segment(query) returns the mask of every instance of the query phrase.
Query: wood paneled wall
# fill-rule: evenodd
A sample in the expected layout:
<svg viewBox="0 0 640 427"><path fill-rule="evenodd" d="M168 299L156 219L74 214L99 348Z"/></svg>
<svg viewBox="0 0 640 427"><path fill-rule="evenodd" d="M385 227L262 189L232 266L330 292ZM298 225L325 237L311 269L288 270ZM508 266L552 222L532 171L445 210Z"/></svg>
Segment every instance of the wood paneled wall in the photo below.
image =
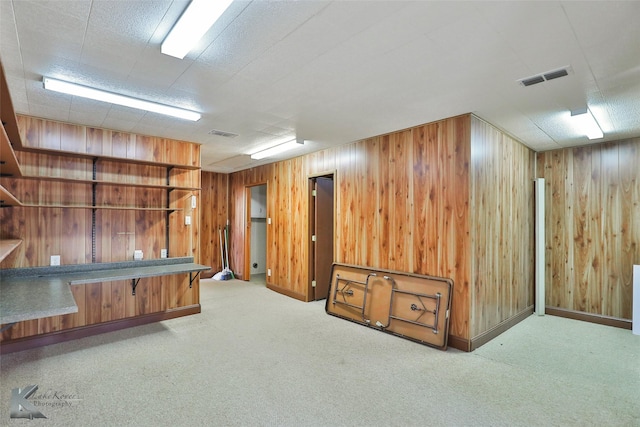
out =
<svg viewBox="0 0 640 427"><path fill-rule="evenodd" d="M455 283L450 334L469 339L469 305L470 261L469 210L470 116L466 115L325 150L293 159L234 173L230 175L231 265L234 272L241 271L244 260L244 234L246 227L244 216L245 186L267 183L267 215L273 220L267 231L267 268L272 269L272 276L267 278L268 284L302 300L310 299L308 270L309 224L308 177L333 172L336 196L335 261L343 263L452 278Z"/></svg>
<svg viewBox="0 0 640 427"><path fill-rule="evenodd" d="M473 285L471 291L471 336L476 337L530 309L534 303L534 228L535 224L534 199L535 153L531 150L489 124L472 116L471 157L471 187L470 191L471 221L471 264Z"/></svg>
<svg viewBox="0 0 640 427"><path fill-rule="evenodd" d="M202 172L201 179L202 185L200 219L201 229L200 246L200 259L203 264L211 266L211 270L202 272L200 276L204 278L211 277L217 272L221 271L222 265L218 230L223 230L229 217L228 211L229 201L229 175L209 172Z"/></svg>
<svg viewBox="0 0 640 427"><path fill-rule="evenodd" d="M623 319L632 319L632 265L640 263L640 138L558 150L537 154L537 175L545 179L546 189L546 305L559 308Z"/></svg>
<svg viewBox="0 0 640 427"><path fill-rule="evenodd" d="M18 122L24 148L39 148L56 151L38 152L21 151L16 153L24 175L86 179L92 179L93 160L71 155L75 153L114 156L109 160L101 160L96 163L98 180L149 185L166 185L167 167L132 163L126 160L145 160L161 163L169 162L193 166L200 166L200 145L191 143L56 122L18 115ZM75 286L71 288L79 308L79 313L18 323L2 334L3 341L174 309L199 304L198 280L190 289L188 274L140 279L135 296L131 295L131 281L111 282ZM22 239L24 243L0 263L0 268L36 267L49 265L51 255L61 255L61 264L86 264L92 262L91 209L36 207L13 207L0 209L0 239ZM132 261L134 248L143 250L145 259L160 259L160 249L165 248L167 213L162 211L96 210L96 262ZM2 178L3 184L24 203L62 205L92 205L92 184L84 182ZM170 239L169 252L170 257L192 256L199 263L199 201L195 210L191 208L191 195L199 196L199 191L175 189L170 192L169 206L183 210L169 214ZM167 189L97 184L96 189L96 204L114 206L167 207ZM196 188L200 187L200 170L170 169L171 185ZM192 225L185 226L184 215L192 216Z"/></svg>
<svg viewBox="0 0 640 427"><path fill-rule="evenodd" d="M273 288L301 300L309 300L308 251L309 246L308 177L333 172L336 192L335 262L451 278L454 284L450 334L466 342L527 309L533 302L533 184L535 160L532 151L472 115L464 115L328 149L304 156L231 174L229 179L231 231L231 268L240 273L244 262L245 204L245 187L267 183L267 215L273 220L267 231L267 267L273 271L267 282Z"/></svg>

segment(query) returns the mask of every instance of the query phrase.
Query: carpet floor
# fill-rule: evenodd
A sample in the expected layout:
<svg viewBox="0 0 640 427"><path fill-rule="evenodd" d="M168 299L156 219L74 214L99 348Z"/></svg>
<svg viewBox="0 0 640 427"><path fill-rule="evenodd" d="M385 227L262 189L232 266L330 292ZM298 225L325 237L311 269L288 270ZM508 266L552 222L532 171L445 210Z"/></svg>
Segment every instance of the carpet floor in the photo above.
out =
<svg viewBox="0 0 640 427"><path fill-rule="evenodd" d="M324 313L324 301L304 303L279 294L256 282L200 280L202 313L194 315L1 356L0 363L0 426L338 426L640 426L640 338L625 330L550 316L532 316L470 354L454 350L440 351L331 316ZM28 400L46 419L23 420L10 418L12 390L36 384L39 388Z"/></svg>

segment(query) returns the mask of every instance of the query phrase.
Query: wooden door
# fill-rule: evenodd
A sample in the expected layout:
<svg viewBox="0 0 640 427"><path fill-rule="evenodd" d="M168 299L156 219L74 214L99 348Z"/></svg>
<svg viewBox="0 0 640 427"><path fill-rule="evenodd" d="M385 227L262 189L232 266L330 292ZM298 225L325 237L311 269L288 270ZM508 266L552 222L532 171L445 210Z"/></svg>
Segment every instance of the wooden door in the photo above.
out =
<svg viewBox="0 0 640 427"><path fill-rule="evenodd" d="M315 192L315 196L312 195L313 213L312 241L314 246L312 251L313 255L312 278L315 284L313 288L313 299L318 300L325 299L328 293L331 277L331 271L334 255L334 187L333 176L328 177L318 177L312 179Z"/></svg>

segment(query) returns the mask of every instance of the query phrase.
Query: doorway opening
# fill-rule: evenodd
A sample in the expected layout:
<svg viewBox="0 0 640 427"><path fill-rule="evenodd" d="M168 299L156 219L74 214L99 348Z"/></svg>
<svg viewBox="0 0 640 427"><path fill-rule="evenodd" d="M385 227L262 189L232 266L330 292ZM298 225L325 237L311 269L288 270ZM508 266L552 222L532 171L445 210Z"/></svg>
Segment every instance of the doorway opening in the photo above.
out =
<svg viewBox="0 0 640 427"><path fill-rule="evenodd" d="M266 267L267 253L267 184L254 185L246 188L246 219L245 242L245 255L244 276L246 280L257 284L266 285L267 265Z"/></svg>
<svg viewBox="0 0 640 427"><path fill-rule="evenodd" d="M335 219L334 198L334 173L309 177L309 204L310 208L309 223L310 240L309 291L310 299L315 301L327 298L331 277L331 270L334 259L334 223Z"/></svg>

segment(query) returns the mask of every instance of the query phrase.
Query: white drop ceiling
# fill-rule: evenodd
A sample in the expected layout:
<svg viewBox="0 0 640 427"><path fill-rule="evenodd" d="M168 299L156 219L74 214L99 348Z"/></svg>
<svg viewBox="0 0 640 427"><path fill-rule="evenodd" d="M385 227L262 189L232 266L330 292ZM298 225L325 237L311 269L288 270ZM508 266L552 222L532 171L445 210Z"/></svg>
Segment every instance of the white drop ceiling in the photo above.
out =
<svg viewBox="0 0 640 427"><path fill-rule="evenodd" d="M308 140L304 147L277 158L282 159L448 117L471 112L514 136L532 149L542 151L640 136L640 1L506 1L488 2L428 1L235 1L184 60L160 54L160 44L189 2L184 0L122 1L94 0L58 1L0 0L0 54L16 111L30 116L202 143L203 170L229 172L267 163L275 159L251 160L246 154L294 137ZM41 86L44 75L202 112L203 118L195 123L47 91ZM588 105L605 133L605 139L590 141L567 124L568 111ZM527 87L518 84L517 80L566 66L572 68L569 76ZM229 139L208 133L214 129L239 135Z"/></svg>

